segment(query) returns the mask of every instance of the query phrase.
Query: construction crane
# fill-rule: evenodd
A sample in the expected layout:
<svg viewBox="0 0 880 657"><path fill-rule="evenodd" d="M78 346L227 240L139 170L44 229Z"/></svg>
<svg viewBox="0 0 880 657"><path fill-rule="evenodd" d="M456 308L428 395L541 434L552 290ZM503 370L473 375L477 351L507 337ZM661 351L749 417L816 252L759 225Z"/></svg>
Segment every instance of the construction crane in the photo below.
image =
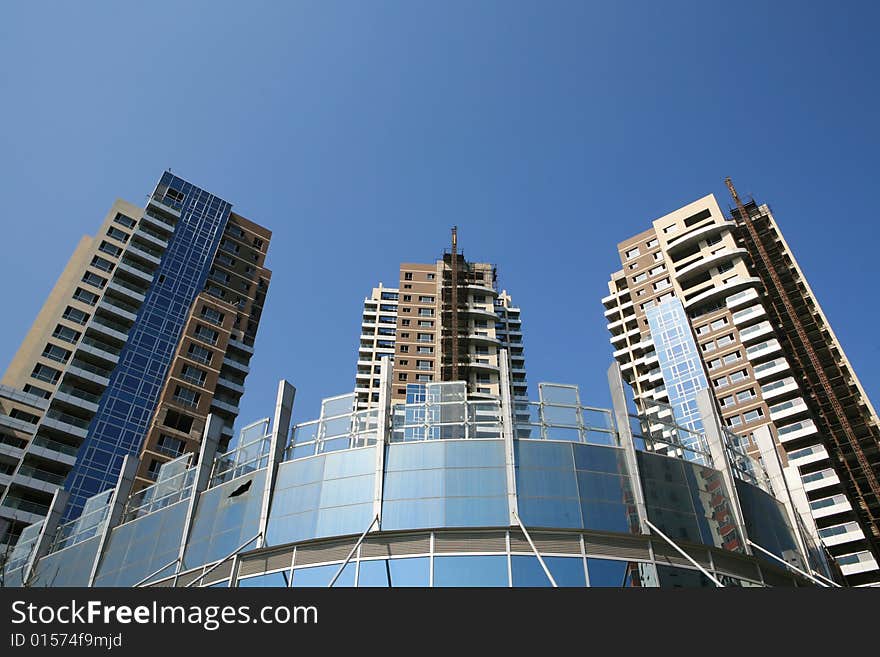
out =
<svg viewBox="0 0 880 657"><path fill-rule="evenodd" d="M453 226L451 240L451 324L450 328L452 365L451 372L451 381L458 381L458 284L457 237L457 226Z"/></svg>
<svg viewBox="0 0 880 657"><path fill-rule="evenodd" d="M823 393L832 406L834 413L838 418L846 440L856 457L860 468L875 499L880 501L880 488L876 477L860 445L848 417L832 388L831 383L807 334L800 316L786 292L768 253L760 239L758 232L748 215L730 178L726 177L725 182L738 210L737 223L745 227L772 282L778 292L785 312L781 313L779 308L775 309L778 317L787 317L791 321L818 378ZM877 519L865 499L864 492L849 463L840 449L841 445L834 431L830 430L831 424L820 403L818 409L824 420L841 461L846 469L859 497L860 506L868 514L875 526L873 531L877 532ZM795 356L804 372L797 350L793 350ZM772 295L767 294L771 304L776 305Z"/></svg>

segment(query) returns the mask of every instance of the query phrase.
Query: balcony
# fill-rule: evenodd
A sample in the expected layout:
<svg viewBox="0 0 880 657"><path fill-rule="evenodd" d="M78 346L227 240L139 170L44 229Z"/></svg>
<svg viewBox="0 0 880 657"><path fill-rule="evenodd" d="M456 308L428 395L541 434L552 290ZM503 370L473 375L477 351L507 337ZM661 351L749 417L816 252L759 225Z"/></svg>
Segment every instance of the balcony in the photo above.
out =
<svg viewBox="0 0 880 657"><path fill-rule="evenodd" d="M751 277L745 278L737 276L723 285L714 285L709 289L683 302L686 309L715 299L721 297L727 297L746 288L755 287L761 285L761 281L756 277Z"/></svg>
<svg viewBox="0 0 880 657"><path fill-rule="evenodd" d="M28 453L49 460L55 461L72 467L75 463L80 448L67 444L52 440L43 436L36 436L31 442L28 447Z"/></svg>
<svg viewBox="0 0 880 657"><path fill-rule="evenodd" d="M86 410L93 413L97 412L100 399L99 395L92 394L69 385L62 385L55 394L54 401L66 403L72 406Z"/></svg>
<svg viewBox="0 0 880 657"><path fill-rule="evenodd" d="M146 242L154 248L158 248L163 251L168 247L168 238L152 230L142 223L138 226L134 236Z"/></svg>
<svg viewBox="0 0 880 657"><path fill-rule="evenodd" d="M667 243L666 251L671 256L687 247L698 243L703 240L707 240L712 237L722 233L730 228L730 224L722 223L712 223L670 239Z"/></svg>
<svg viewBox="0 0 880 657"><path fill-rule="evenodd" d="M830 547L846 543L865 539L865 534L856 522L848 522L820 529L818 533L824 546Z"/></svg>
<svg viewBox="0 0 880 657"><path fill-rule="evenodd" d="M149 200L148 207L153 208L166 215L175 218L180 218L180 205L175 203L175 207L166 203L167 196L161 200L151 196Z"/></svg>
<svg viewBox="0 0 880 657"><path fill-rule="evenodd" d="M141 224L148 226L161 232L164 231L172 234L175 229L175 222L169 219L166 219L148 212L145 212L142 217Z"/></svg>
<svg viewBox="0 0 880 657"><path fill-rule="evenodd" d="M67 475L55 473L40 469L28 464L22 464L14 476L15 483L22 483L25 479L37 480L43 484L47 484L53 489L64 484Z"/></svg>
<svg viewBox="0 0 880 657"><path fill-rule="evenodd" d="M239 350L252 356L254 352L254 347L236 339L230 338L228 342L229 346Z"/></svg>
<svg viewBox="0 0 880 657"><path fill-rule="evenodd" d="M680 269L677 269L674 275L677 281L685 288L685 281L694 276L705 272L718 265L735 257L740 257L748 252L743 248L729 248L725 247L713 253L708 254Z"/></svg>
<svg viewBox="0 0 880 657"><path fill-rule="evenodd" d="M852 506L844 494L837 494L832 496L812 501L809 504L813 517L817 519L851 511L852 511Z"/></svg>
<svg viewBox="0 0 880 657"><path fill-rule="evenodd" d="M235 382L227 378L220 376L217 381L218 386L243 394L245 389L243 385Z"/></svg>
<svg viewBox="0 0 880 657"><path fill-rule="evenodd" d="M741 340L743 344L749 344L762 337L772 335L773 329L768 321L764 321L758 324L750 326L739 331L740 340Z"/></svg>
<svg viewBox="0 0 880 657"><path fill-rule="evenodd" d="M777 339L774 338L758 344L750 346L746 349L746 355L749 360L754 363L769 355L777 353L781 351L781 346Z"/></svg>
<svg viewBox="0 0 880 657"><path fill-rule="evenodd" d="M487 295L493 297L493 298L498 296L498 292L494 288L476 284L477 283L471 283L466 286L466 289L471 292L480 295Z"/></svg>
<svg viewBox="0 0 880 657"><path fill-rule="evenodd" d="M72 435L84 439L88 436L89 421L58 411L54 409L50 409L44 418L42 424L42 428L49 428L57 430L67 435Z"/></svg>
<svg viewBox="0 0 880 657"><path fill-rule="evenodd" d="M779 397L792 392L797 392L799 389L793 377L786 377L786 378L766 384L761 387L761 393L765 400L768 400Z"/></svg>
<svg viewBox="0 0 880 657"><path fill-rule="evenodd" d="M784 357L781 357L753 367L754 375L756 379L761 380L766 379L790 370L790 366L788 362Z"/></svg>
<svg viewBox="0 0 880 657"><path fill-rule="evenodd" d="M114 300L107 296L105 296L98 305L98 308L114 315L132 322L136 321L138 307L118 300Z"/></svg>
<svg viewBox="0 0 880 657"><path fill-rule="evenodd" d="M106 288L108 292L111 292L115 295L133 302L139 306L145 299L145 291L125 282L119 276L110 281Z"/></svg>
<svg viewBox="0 0 880 657"><path fill-rule="evenodd" d="M830 486L836 485L840 483L839 478L836 473L832 468L827 468L817 472L802 475L801 478L805 491L809 492Z"/></svg>
<svg viewBox="0 0 880 657"><path fill-rule="evenodd" d="M33 434L36 427L36 425L21 419L11 417L4 414L0 414L0 426L28 434Z"/></svg>
<svg viewBox="0 0 880 657"><path fill-rule="evenodd" d="M769 407L770 417L774 422L785 418L809 412L809 408L801 397L799 397L785 401L779 404Z"/></svg>
<svg viewBox="0 0 880 657"><path fill-rule="evenodd" d="M797 440L804 437L813 435L819 433L812 419L807 419L791 424L777 428L778 437L780 442L785 443Z"/></svg>
<svg viewBox="0 0 880 657"><path fill-rule="evenodd" d="M154 271L131 260L121 260L117 265L117 272L124 272L148 284L152 282L154 275Z"/></svg>
<svg viewBox="0 0 880 657"><path fill-rule="evenodd" d="M825 460L829 460L829 456L823 445L813 445L808 447L792 451L787 454L788 459L790 464L800 467L808 464Z"/></svg>
<svg viewBox="0 0 880 657"><path fill-rule="evenodd" d="M76 377L99 385L105 388L109 383L109 378L111 375L111 371L106 369L91 365L82 361L73 360L66 370L66 375Z"/></svg>
<svg viewBox="0 0 880 657"><path fill-rule="evenodd" d="M77 348L77 355L88 354L114 367L119 359L120 350L117 350L102 342L101 342L87 336L82 339Z"/></svg>
<svg viewBox="0 0 880 657"><path fill-rule="evenodd" d="M737 311L732 314L733 324L739 327L744 327L750 324L757 319L764 317L766 317L766 312L762 304L756 304L742 310Z"/></svg>
<svg viewBox="0 0 880 657"><path fill-rule="evenodd" d="M836 561L841 568L842 573L847 576L879 569L877 562L871 553L867 551L863 551L836 557Z"/></svg>
<svg viewBox="0 0 880 657"><path fill-rule="evenodd" d="M471 330L467 335L467 338L471 340L483 342L488 342L494 344L499 344L502 342L495 337L488 334L488 332L482 331L475 331Z"/></svg>
<svg viewBox="0 0 880 657"><path fill-rule="evenodd" d="M6 512L4 517L13 517L20 521L32 524L41 520L48 514L49 509L48 505L33 502L16 497L7 497L2 502L2 509Z"/></svg>
<svg viewBox="0 0 880 657"><path fill-rule="evenodd" d="M127 341L128 335L130 328L123 324L98 316L95 316L92 320L87 329L103 334L123 343Z"/></svg>

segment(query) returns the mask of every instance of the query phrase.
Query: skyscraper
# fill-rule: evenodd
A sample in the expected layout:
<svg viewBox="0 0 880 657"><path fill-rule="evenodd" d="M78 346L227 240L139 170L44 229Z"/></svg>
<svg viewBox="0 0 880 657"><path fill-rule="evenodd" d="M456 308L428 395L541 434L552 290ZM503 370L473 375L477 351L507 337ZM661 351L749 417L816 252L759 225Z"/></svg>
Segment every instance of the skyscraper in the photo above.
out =
<svg viewBox="0 0 880 657"><path fill-rule="evenodd" d="M835 558L852 585L879 583L878 546L880 508L876 491L871 485L880 470L879 420L767 205L748 202L743 210L760 235L758 248L748 224L725 217L712 194L653 221L651 228L617 245L623 269L611 275L609 294L603 299L614 355L633 390L639 411L648 414L672 413L678 425L699 431L695 397L700 389L711 388L727 428L748 438L750 453L777 456L803 518ZM854 441L847 437L840 411L855 435Z"/></svg>
<svg viewBox="0 0 880 657"><path fill-rule="evenodd" d="M499 350L506 349L510 355L512 396L516 399L526 399L527 389L520 312L505 290L498 292L496 267L487 263L469 262L459 253L447 253L434 263L401 263L397 288L385 288L381 284L365 299L357 364L356 387L358 408L368 408L378 403L381 359L387 355L394 360L395 374L392 391L392 403L405 402L407 385L458 380L467 382L469 394L496 398L499 394Z"/></svg>
<svg viewBox="0 0 880 657"><path fill-rule="evenodd" d="M143 209L121 200L115 201L95 236L82 238L4 375L0 392L0 464L0 517L10 521L9 537L44 515L55 490L63 486L71 494L65 517L76 517L86 499L115 484L123 457L130 454L142 457L135 488L152 483L160 465L198 443L209 411L223 418L226 440L230 439L271 274L263 265L272 233L231 211L232 204L166 171Z"/></svg>

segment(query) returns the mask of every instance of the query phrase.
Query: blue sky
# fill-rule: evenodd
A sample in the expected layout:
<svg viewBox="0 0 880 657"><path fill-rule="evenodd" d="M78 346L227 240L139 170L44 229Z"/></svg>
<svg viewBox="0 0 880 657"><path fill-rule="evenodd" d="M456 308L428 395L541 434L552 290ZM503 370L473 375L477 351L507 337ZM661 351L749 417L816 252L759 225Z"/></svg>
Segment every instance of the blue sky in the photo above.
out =
<svg viewBox="0 0 880 657"><path fill-rule="evenodd" d="M274 230L268 262L274 273L238 424L271 413L277 379L286 377L298 387L295 418L315 417L320 398L353 389L362 299L377 281L394 285L399 261L431 261L441 254L456 223L466 258L498 263L500 283L522 308L529 381L579 382L584 400L606 404L605 371L612 355L600 302L609 273L618 267L616 242L646 228L651 220L710 192L728 207L724 176L771 207L869 395L879 400L877 279L878 45L876 3L736 2L161 2L30 2L5 2L0 34L0 188L4 242L0 271L7 311L0 326L0 367L7 365L80 236L93 230L117 196L141 205L165 167L227 199L238 212Z"/></svg>

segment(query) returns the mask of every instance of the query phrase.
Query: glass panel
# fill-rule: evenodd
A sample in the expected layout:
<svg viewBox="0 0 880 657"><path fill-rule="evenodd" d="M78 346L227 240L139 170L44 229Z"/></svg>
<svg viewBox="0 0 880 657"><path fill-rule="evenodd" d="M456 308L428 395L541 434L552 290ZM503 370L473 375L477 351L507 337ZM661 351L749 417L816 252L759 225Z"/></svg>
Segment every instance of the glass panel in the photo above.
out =
<svg viewBox="0 0 880 657"><path fill-rule="evenodd" d="M715 584L698 570L690 570L669 566L657 566L660 588L714 588Z"/></svg>
<svg viewBox="0 0 880 657"><path fill-rule="evenodd" d="M577 427L579 423L578 420L579 416L577 408L558 406L545 405L542 407L543 413L543 421L548 424L565 425Z"/></svg>
<svg viewBox="0 0 880 657"><path fill-rule="evenodd" d="M303 568L295 568L293 572L292 587L327 587L342 563L328 565ZM353 587L355 584L355 563L349 562L334 584L334 587Z"/></svg>
<svg viewBox="0 0 880 657"><path fill-rule="evenodd" d="M358 587L428 587L430 582L430 572L429 557L417 557L413 558L403 558L361 561L359 566Z"/></svg>
<svg viewBox="0 0 880 657"><path fill-rule="evenodd" d="M541 383L539 386L539 396L542 402L547 403L556 403L574 406L578 404L578 391L577 387L570 387Z"/></svg>
<svg viewBox="0 0 880 657"><path fill-rule="evenodd" d="M569 428L554 426L547 426L545 429L545 437L547 440L551 440L575 442L581 442L582 438L579 430L575 428Z"/></svg>
<svg viewBox="0 0 880 657"><path fill-rule="evenodd" d="M248 587L288 587L290 578L287 571L277 572L259 575L252 577L243 578L238 580L237 586L241 588ZM223 586L227 585L224 581Z"/></svg>
<svg viewBox="0 0 880 657"><path fill-rule="evenodd" d="M582 587L586 586L583 559L575 557L543 557L545 563L559 587ZM548 587L552 586L536 557L532 556L511 556L511 567L513 587Z"/></svg>
<svg viewBox="0 0 880 657"><path fill-rule="evenodd" d="M508 587L507 556L443 556L434 558L434 587Z"/></svg>
<svg viewBox="0 0 880 657"><path fill-rule="evenodd" d="M651 566L634 562L591 558L587 558L587 567L589 575L589 586L594 587L626 587L641 586L640 570L646 567L650 568Z"/></svg>
<svg viewBox="0 0 880 657"><path fill-rule="evenodd" d="M356 396L354 393L336 398L323 400L322 405L322 410L321 414L324 418L353 413Z"/></svg>

